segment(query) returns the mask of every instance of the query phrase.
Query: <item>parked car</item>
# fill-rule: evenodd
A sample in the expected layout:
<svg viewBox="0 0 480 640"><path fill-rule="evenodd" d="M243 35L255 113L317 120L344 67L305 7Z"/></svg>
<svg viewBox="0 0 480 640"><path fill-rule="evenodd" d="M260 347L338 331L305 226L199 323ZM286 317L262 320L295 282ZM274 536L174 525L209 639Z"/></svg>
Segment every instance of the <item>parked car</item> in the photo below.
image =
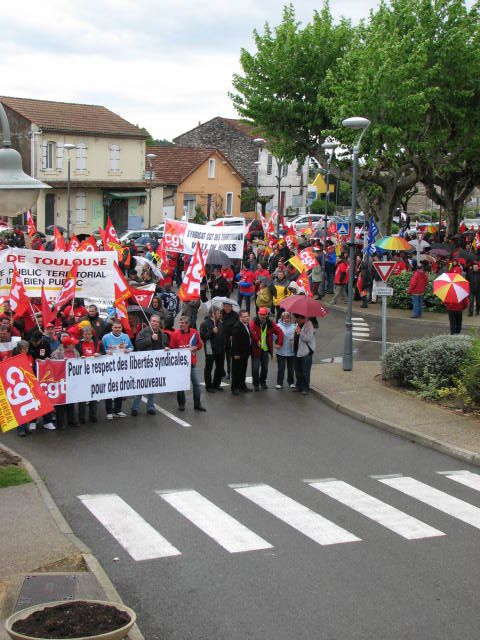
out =
<svg viewBox="0 0 480 640"><path fill-rule="evenodd" d="M142 237L147 237L152 238L154 234L159 238L163 236L163 228L161 232L157 229L139 229L137 230L133 230L127 231L119 238L121 242L125 241L128 242L133 239L137 242L137 238L138 239Z"/></svg>
<svg viewBox="0 0 480 640"><path fill-rule="evenodd" d="M304 228L309 227L309 222L311 219L311 224L315 227L319 222L323 220L323 215L319 214L304 214L287 221L287 224L294 227L297 232Z"/></svg>
<svg viewBox="0 0 480 640"><path fill-rule="evenodd" d="M209 226L224 226L245 225L246 219L241 217L226 216L228 217L217 218L206 223Z"/></svg>

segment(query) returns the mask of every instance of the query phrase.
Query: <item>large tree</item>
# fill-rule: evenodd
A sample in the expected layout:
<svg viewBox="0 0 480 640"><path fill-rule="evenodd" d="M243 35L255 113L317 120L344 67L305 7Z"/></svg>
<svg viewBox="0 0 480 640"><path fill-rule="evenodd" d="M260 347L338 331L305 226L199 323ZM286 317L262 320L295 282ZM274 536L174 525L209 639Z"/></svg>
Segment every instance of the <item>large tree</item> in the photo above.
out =
<svg viewBox="0 0 480 640"><path fill-rule="evenodd" d="M454 114L464 122L468 122L463 86L467 84L466 95L471 90L471 81L458 83L462 88L454 101L448 93L457 91L454 77L447 80L449 55L455 56L455 67L469 64L467 52L473 54L472 47L459 46L463 36L471 42L475 36L472 31L476 10L466 11L463 0L393 0L381 3L377 11L354 29L346 19L334 24L327 2L314 16L311 23L301 28L290 5L284 11L282 23L273 31L267 24L263 35L255 34L256 53L241 52L243 75L234 76L234 104L241 115L294 150L297 155L312 154L321 164L326 160L320 146L328 135L346 145L332 165L332 172L338 177L348 177L350 170L349 148L358 134L342 127L342 119L354 115L366 116L372 123L361 148L359 197L363 205L374 212L383 231L389 231L394 211L404 196L425 173L425 166L439 155L439 142L446 134L445 121Z"/></svg>

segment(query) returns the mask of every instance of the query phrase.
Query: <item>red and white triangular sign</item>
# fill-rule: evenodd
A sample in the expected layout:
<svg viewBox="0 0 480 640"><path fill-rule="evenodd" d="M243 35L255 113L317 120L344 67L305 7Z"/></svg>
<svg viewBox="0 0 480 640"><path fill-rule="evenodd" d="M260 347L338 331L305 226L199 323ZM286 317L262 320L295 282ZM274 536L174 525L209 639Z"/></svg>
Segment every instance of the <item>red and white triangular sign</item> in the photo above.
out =
<svg viewBox="0 0 480 640"><path fill-rule="evenodd" d="M375 261L371 264L376 270L383 282L386 282L391 274L395 266L396 262L394 261L385 261L383 262L379 261Z"/></svg>

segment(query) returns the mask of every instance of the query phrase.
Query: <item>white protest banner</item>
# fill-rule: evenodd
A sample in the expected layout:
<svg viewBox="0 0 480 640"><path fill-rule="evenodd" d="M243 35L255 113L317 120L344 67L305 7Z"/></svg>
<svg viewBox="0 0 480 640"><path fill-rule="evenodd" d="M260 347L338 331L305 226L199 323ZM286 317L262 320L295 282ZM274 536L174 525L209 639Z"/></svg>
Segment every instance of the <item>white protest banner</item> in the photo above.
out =
<svg viewBox="0 0 480 640"><path fill-rule="evenodd" d="M65 377L66 403L72 403L120 397L188 390L190 386L190 368L191 352L185 348L178 350L164 350L124 353L82 359L74 358L65 361Z"/></svg>
<svg viewBox="0 0 480 640"><path fill-rule="evenodd" d="M113 263L117 258L117 253L112 251L92 252L49 252L15 248L11 248L0 252L0 296L9 295L10 285L15 263L22 279L28 296L40 298L43 285L47 299L50 304L55 304L66 277L74 265L78 265L76 297L93 299L100 298L113 299L114 295Z"/></svg>
<svg viewBox="0 0 480 640"><path fill-rule="evenodd" d="M165 224L163 240L165 244L165 251L170 252L183 253L192 255L198 242L201 244L202 251L207 248L219 250L225 253L230 259L241 259L243 256L243 247L245 231L245 225L235 225L219 226L201 225L173 220L166 220Z"/></svg>

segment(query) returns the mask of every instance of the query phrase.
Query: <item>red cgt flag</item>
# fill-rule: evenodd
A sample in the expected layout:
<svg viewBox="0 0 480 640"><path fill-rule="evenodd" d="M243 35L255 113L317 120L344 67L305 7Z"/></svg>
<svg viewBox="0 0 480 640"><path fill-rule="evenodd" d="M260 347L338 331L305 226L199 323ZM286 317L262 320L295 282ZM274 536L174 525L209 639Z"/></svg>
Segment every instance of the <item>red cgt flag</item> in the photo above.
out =
<svg viewBox="0 0 480 640"><path fill-rule="evenodd" d="M56 308L52 311L45 294L44 287L42 284L41 297L41 308L44 325L44 327L49 323L54 322L56 315Z"/></svg>
<svg viewBox="0 0 480 640"><path fill-rule="evenodd" d="M132 291L125 278L117 263L115 261L114 266L114 279L115 301L115 306L122 302L125 302L133 296Z"/></svg>
<svg viewBox="0 0 480 640"><path fill-rule="evenodd" d="M19 318L23 316L30 306L30 302L21 277L17 269L15 264L11 283L9 299L10 303L10 308L13 312L14 318Z"/></svg>
<svg viewBox="0 0 480 640"><path fill-rule="evenodd" d="M115 283L115 300L116 316L121 322L123 328L127 334L131 337L132 335L132 331L125 303L125 300L122 299L122 294Z"/></svg>
<svg viewBox="0 0 480 640"><path fill-rule="evenodd" d="M30 210L28 210L27 213L26 217L27 223L27 228L28 236L30 237L34 236L37 231L33 218L32 214Z"/></svg>
<svg viewBox="0 0 480 640"><path fill-rule="evenodd" d="M80 242L75 234L74 233L70 240L66 251L77 252L80 245Z"/></svg>
<svg viewBox="0 0 480 640"><path fill-rule="evenodd" d="M66 251L66 243L64 238L61 232L55 227L54 228L54 251Z"/></svg>
<svg viewBox="0 0 480 640"><path fill-rule="evenodd" d="M22 354L0 362L0 429L4 432L30 422L41 416L53 411L53 405L42 389L32 371L31 365L26 355Z"/></svg>
<svg viewBox="0 0 480 640"><path fill-rule="evenodd" d="M194 253L186 272L178 294L179 299L183 301L196 300L200 298L200 284L205 272L205 262L208 255L209 247L202 254L200 243L197 243Z"/></svg>
<svg viewBox="0 0 480 640"><path fill-rule="evenodd" d="M61 291L55 305L57 309L62 309L64 306L75 298L76 282L77 275L78 269L78 264L75 264L67 275ZM73 311L73 304L72 309Z"/></svg>
<svg viewBox="0 0 480 640"><path fill-rule="evenodd" d="M93 235L90 236L90 237L81 242L77 250L78 251L88 251L92 252L94 251L98 251L98 247L95 239Z"/></svg>
<svg viewBox="0 0 480 640"><path fill-rule="evenodd" d="M107 250L114 250L119 251L121 248L121 244L116 231L111 221L110 217L108 217L107 221L106 230L99 228L99 232L101 236L104 247Z"/></svg>

